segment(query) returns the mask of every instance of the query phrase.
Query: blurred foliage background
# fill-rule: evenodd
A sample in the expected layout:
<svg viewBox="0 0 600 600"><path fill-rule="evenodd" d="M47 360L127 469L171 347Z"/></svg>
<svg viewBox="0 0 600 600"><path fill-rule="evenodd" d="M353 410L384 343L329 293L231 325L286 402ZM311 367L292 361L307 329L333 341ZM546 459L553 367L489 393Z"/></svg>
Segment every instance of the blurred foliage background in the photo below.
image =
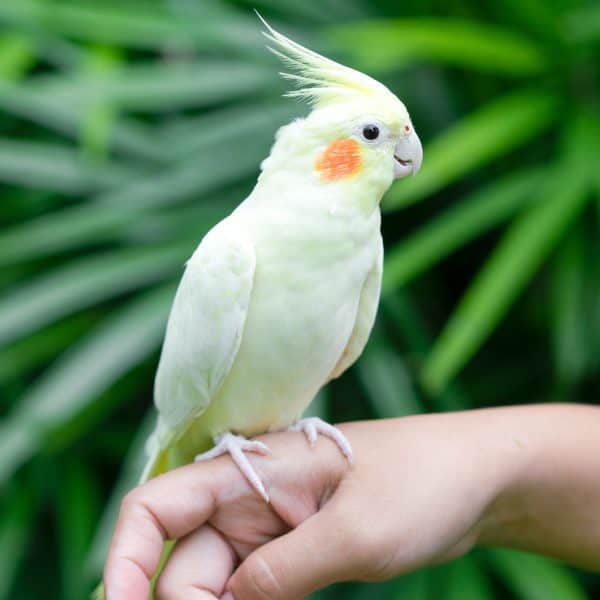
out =
<svg viewBox="0 0 600 600"><path fill-rule="evenodd" d="M330 0L299 2L280 0L162 0L147 1L4 0L0 1L0 543L0 598L81 600L98 577L119 498L138 476L141 446L154 418L150 409L153 376L169 306L184 263L205 232L249 193L278 126L308 109L282 97L277 61L266 52L254 8L293 38L380 78L405 101L426 147L424 166L418 177L396 183L383 201L386 254L384 293L374 335L360 363L322 393L312 409L336 421L539 401L598 402L600 342L600 3L575 0ZM462 559L383 584L346 584L318 594L319 600L378 598L571 600L600 597L600 579L540 557L503 550L479 550Z"/></svg>

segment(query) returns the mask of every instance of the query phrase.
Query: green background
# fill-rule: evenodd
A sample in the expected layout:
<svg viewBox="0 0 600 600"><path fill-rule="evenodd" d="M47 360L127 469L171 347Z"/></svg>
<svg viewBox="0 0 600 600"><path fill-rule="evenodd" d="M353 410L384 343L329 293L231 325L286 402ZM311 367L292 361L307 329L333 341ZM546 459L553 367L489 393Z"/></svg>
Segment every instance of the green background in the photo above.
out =
<svg viewBox="0 0 600 600"><path fill-rule="evenodd" d="M384 199L385 287L375 331L361 361L320 395L312 410L336 421L505 404L557 401L598 402L600 342L600 85L600 3L571 0L325 0L321 1L247 0L81 1L0 0L0 598L80 600L98 577L118 500L138 475L140 448L152 423L151 398L153 376L170 302L184 262L206 231L249 193L277 127L308 109L284 98L276 60L266 52L254 8L291 37L379 78L404 100L425 146L424 166L418 177L396 183ZM318 598L575 600L600 597L600 579L539 557L504 550L476 551L462 559L383 584L346 584L321 593Z"/></svg>

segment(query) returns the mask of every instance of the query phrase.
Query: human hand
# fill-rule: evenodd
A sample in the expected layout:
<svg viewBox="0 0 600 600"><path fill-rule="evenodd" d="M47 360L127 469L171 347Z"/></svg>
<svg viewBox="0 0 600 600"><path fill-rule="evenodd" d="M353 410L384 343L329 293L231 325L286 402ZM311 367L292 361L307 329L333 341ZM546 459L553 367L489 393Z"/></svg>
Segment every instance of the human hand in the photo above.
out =
<svg viewBox="0 0 600 600"><path fill-rule="evenodd" d="M501 474L491 475L486 451L473 453L473 435L463 421L448 415L346 424L341 427L355 449L356 463L350 469L331 441L320 439L315 449L309 449L303 436L287 432L262 436L273 452L269 456L248 455L268 489L272 500L268 506L254 492L228 458L185 467L166 474L132 491L124 500L106 568L105 579L110 600L148 598L149 579L157 565L164 539L180 539L159 579L156 594L162 600L174 598L219 598L226 586L237 600L260 598L299 598L332 582L348 579L378 580L465 552L477 539L479 521L494 492ZM474 471L489 473L489 477L473 477Z"/></svg>
<svg viewBox="0 0 600 600"><path fill-rule="evenodd" d="M552 523L567 522L559 548L572 548L598 562L598 539L589 538L590 522L580 518L584 511L574 510L575 518L556 513L557 465L568 453L555 431L565 417L552 407L553 419L544 419L538 407L523 407L345 424L340 426L354 448L355 464L349 468L336 447L323 437L311 451L302 435L284 432L259 437L273 450L271 456L248 456L270 493L271 504L262 502L227 456L170 472L132 491L124 501L105 570L108 600L145 600L165 539L180 539L157 582L156 597L160 600L234 598L238 600L288 600L300 598L333 582L351 579L370 581L381 580L460 555L478 541L536 548L536 540L552 539ZM584 482L589 487L582 496L588 504L591 493L600 494L594 468ZM554 495L548 504L545 467L539 467L549 461ZM568 497L573 497L573 467L564 463L569 476ZM534 500L539 509L532 524L525 518ZM540 533L536 528L545 510L548 514ZM537 422L544 421L548 436L536 429ZM584 412L575 421L591 422ZM541 442L549 437L553 444Z"/></svg>

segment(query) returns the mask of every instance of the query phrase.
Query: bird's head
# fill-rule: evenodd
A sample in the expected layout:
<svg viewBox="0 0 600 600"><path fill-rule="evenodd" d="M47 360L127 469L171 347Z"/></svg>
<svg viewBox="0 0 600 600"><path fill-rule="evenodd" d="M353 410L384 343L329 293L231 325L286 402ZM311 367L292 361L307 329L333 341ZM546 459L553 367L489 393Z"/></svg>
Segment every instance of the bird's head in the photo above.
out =
<svg viewBox="0 0 600 600"><path fill-rule="evenodd" d="M313 110L306 118L289 126L283 143L287 146L296 146L294 154L310 157L306 164L310 167L313 175L324 184L337 182L364 181L384 191L394 179L417 173L421 166L423 154L422 147L405 106L387 87L365 74L335 62L304 47L276 31L263 21L267 29L265 35L271 43L270 48L281 59L289 70L280 75L293 82L296 88L285 95L309 101Z"/></svg>

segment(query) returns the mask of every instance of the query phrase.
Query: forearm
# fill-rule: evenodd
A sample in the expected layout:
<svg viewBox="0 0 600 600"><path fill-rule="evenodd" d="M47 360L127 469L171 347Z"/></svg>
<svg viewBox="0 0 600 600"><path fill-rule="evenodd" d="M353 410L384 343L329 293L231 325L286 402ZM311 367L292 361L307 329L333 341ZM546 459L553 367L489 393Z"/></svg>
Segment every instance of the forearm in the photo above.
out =
<svg viewBox="0 0 600 600"><path fill-rule="evenodd" d="M596 570L600 568L600 408L589 406L557 404L519 407L496 410L490 425L490 438L498 441L502 459L511 461L513 469L483 518L479 542L483 545L509 546L551 555L571 563Z"/></svg>
<svg viewBox="0 0 600 600"><path fill-rule="evenodd" d="M330 582L353 578L381 580L462 555L475 544L516 547L559 557L571 563L600 571L600 408L571 405L540 405L457 412L342 424L342 429L354 447L355 461L350 469L335 445L322 439L311 450L302 436L292 432L268 434L260 438L272 449L268 456L249 456L269 490L271 503L264 503L228 458L186 466L161 476L131 492L123 503L104 578L113 597L147 597L148 582L161 554L164 539L180 539L160 579L162 589L187 593L192 588L231 592L235 598L302 598ZM207 568L197 569L198 560Z"/></svg>

